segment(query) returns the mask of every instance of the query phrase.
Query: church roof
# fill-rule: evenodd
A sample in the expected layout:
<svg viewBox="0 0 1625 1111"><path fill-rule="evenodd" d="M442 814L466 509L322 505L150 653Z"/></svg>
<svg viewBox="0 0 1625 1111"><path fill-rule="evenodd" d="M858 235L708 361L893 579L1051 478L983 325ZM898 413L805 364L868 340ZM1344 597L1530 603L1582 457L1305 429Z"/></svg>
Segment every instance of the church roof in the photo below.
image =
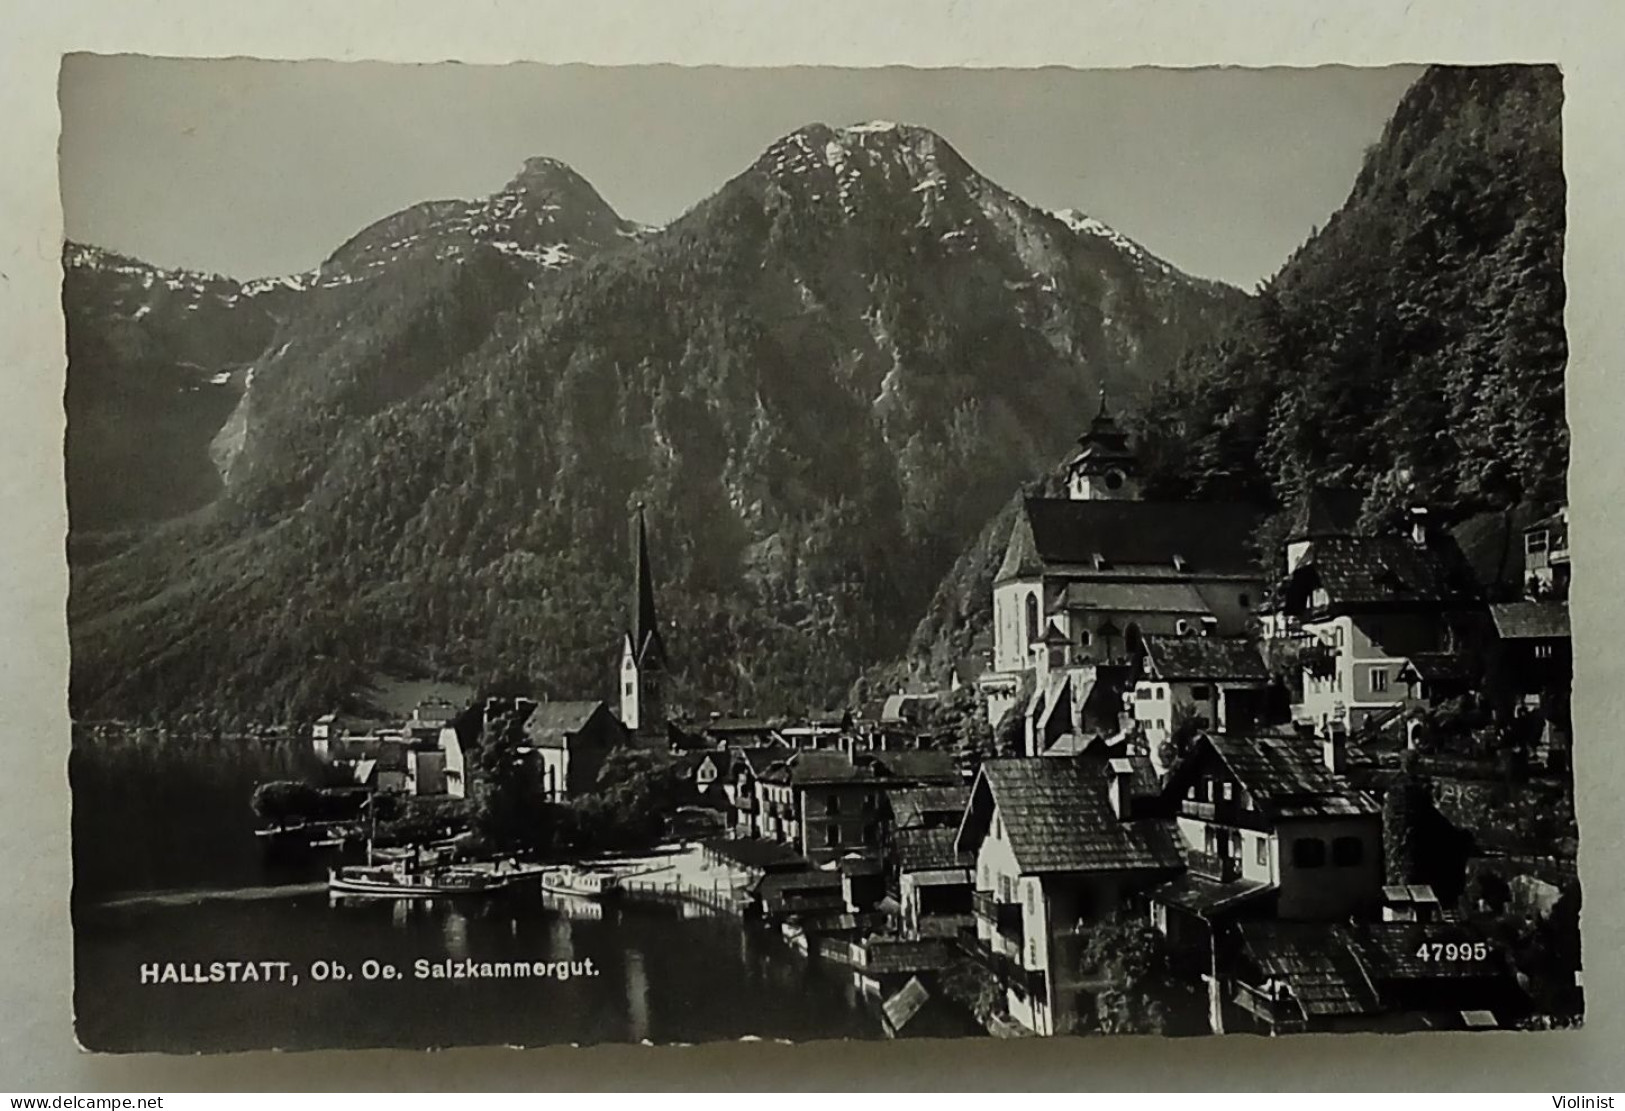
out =
<svg viewBox="0 0 1625 1111"><path fill-rule="evenodd" d="M1023 502L997 577L999 581L1057 570L1073 570L1080 574L1149 570L1172 577L1194 575L1259 574L1259 563L1251 545L1261 519L1258 510L1242 503L1029 498Z"/></svg>

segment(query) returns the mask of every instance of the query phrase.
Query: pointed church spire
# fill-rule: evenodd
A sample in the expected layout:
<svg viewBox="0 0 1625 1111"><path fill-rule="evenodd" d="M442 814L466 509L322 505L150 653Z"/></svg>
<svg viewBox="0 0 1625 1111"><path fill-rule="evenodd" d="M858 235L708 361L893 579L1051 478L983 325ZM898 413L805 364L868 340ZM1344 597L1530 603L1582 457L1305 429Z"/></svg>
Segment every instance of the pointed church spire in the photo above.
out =
<svg viewBox="0 0 1625 1111"><path fill-rule="evenodd" d="M634 650L641 657L648 649L651 637L658 642L659 638L653 581L647 542L644 506L640 501L637 506L634 541L636 592L632 629Z"/></svg>

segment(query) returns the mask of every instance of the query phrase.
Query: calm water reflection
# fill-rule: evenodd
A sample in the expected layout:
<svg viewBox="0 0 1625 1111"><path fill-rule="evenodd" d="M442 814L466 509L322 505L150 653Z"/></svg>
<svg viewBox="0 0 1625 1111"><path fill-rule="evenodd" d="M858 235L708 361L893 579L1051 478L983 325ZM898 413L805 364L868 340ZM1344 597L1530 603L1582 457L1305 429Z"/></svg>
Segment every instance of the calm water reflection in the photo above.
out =
<svg viewBox="0 0 1625 1111"><path fill-rule="evenodd" d="M535 894L488 900L332 900L322 884L322 860L266 865L255 841L247 802L255 782L296 773L301 755L290 747L115 743L77 744L73 762L75 885L75 999L79 1039L91 1049L192 1051L232 1049L704 1041L757 1037L797 1040L881 1037L878 1015L840 969L808 963L770 932L691 906L628 904L609 907ZM141 984L144 963L206 964L216 961L288 961L301 976L299 984ZM596 975L570 979L450 980L413 978L414 961L591 961ZM322 960L344 965L354 979L318 982L309 969ZM395 967L402 979L365 981L359 977L366 959Z"/></svg>

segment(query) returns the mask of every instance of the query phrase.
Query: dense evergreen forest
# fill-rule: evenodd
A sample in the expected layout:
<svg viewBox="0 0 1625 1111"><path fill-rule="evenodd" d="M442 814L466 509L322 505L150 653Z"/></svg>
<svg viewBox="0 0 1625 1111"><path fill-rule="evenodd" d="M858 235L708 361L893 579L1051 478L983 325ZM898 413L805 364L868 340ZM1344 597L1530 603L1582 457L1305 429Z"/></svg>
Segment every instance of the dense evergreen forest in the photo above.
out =
<svg viewBox="0 0 1625 1111"><path fill-rule="evenodd" d="M1362 494L1366 526L1388 524L1408 503L1426 504L1445 525L1519 506L1543 509L1564 498L1569 442L1564 410L1564 277L1565 190L1561 140L1562 77L1554 67L1433 67L1406 94L1379 142L1370 150L1346 203L1262 287L1253 302L1215 342L1193 345L1170 375L1133 406L1127 418L1149 473L1147 497L1242 498L1277 512L1259 540L1262 558L1273 565L1284 529L1283 511L1311 484L1348 487ZM988 633L989 588L1014 512L1012 503L983 532L940 585L902 666L878 677L884 683L910 673L935 680Z"/></svg>

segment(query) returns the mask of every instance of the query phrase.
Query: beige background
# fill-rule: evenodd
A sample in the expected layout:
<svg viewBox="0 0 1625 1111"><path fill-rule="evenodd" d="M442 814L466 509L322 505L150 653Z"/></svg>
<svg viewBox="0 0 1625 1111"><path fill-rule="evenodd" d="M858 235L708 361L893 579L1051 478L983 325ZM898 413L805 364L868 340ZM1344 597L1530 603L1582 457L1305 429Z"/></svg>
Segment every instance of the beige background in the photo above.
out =
<svg viewBox="0 0 1625 1111"><path fill-rule="evenodd" d="M1484 1088L1581 1092L1625 1088L1625 961L1621 961L1625 749L1612 720L1619 698L1625 606L1611 572L1625 566L1625 510L1614 495L1625 477L1625 392L1608 387L1625 349L1620 326L1624 288L1625 68L1618 63L1625 21L1615 0L1410 0L1243 2L1239 0L982 0L978 3L852 0L649 0L637 3L536 0L351 0L323 4L285 0L115 0L0 6L0 421L0 925L0 1090L39 1091L330 1088L974 1087L1391 1089ZM1558 61L1566 73L1565 149L1569 181L1569 410L1573 433L1577 754L1589 1022L1583 1032L1518 1035L939 1043L510 1051L104 1058L78 1053L72 1040L68 836L64 510L61 477L63 341L59 302L56 75L61 53L81 51L290 58L636 63L1072 66Z"/></svg>

